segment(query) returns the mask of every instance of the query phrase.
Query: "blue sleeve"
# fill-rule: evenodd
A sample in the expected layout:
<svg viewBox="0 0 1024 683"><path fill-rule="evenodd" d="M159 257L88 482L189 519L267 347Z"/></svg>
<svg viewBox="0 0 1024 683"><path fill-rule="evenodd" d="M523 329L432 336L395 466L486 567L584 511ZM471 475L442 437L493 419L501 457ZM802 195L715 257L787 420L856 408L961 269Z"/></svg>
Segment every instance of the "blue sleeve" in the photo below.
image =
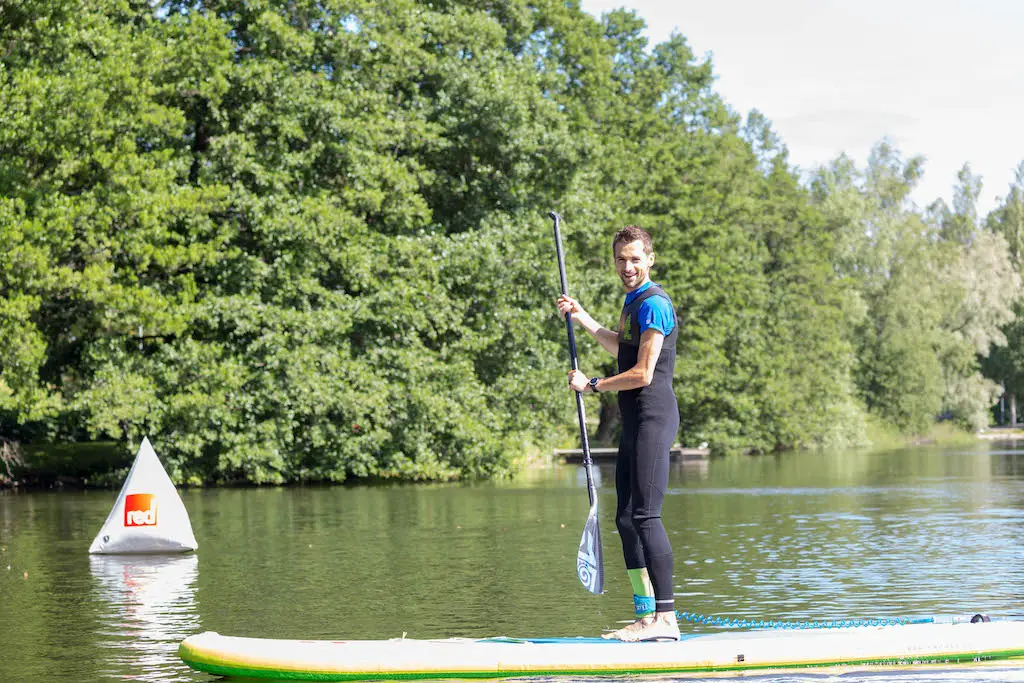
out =
<svg viewBox="0 0 1024 683"><path fill-rule="evenodd" d="M658 295L647 298L640 306L638 313L639 325L641 334L648 329L654 329L667 336L671 333L675 326L675 315L671 304L665 297Z"/></svg>

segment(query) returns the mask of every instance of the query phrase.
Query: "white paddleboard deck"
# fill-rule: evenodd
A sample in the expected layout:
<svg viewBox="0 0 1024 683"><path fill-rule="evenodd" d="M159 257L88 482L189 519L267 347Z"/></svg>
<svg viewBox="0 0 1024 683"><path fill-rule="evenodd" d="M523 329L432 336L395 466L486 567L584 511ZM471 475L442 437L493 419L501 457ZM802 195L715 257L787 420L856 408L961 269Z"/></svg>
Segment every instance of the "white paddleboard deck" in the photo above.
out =
<svg viewBox="0 0 1024 683"><path fill-rule="evenodd" d="M1024 666L1024 621L996 621L984 623L926 624L811 630L763 630L686 636L678 642L626 643L590 638L535 639L477 639L350 641L277 640L223 636L211 631L186 638L179 647L179 656L193 669L226 676L281 678L297 680L344 680L440 678L499 678L521 676L652 674L720 675L728 672L795 670L826 667L841 668L972 666L1001 663L1005 666Z"/></svg>

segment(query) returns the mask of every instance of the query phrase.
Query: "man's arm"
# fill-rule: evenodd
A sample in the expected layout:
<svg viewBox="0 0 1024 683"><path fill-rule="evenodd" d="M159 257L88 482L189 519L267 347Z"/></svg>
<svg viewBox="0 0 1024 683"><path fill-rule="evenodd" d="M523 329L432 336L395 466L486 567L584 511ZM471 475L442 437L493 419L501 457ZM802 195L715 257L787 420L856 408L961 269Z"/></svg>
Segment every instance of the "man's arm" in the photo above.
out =
<svg viewBox="0 0 1024 683"><path fill-rule="evenodd" d="M566 312L572 313L574 322L578 322L585 330L599 342L601 346L614 356L618 355L618 334L602 326L589 315L576 300L564 295L557 300L558 308L563 317Z"/></svg>
<svg viewBox="0 0 1024 683"><path fill-rule="evenodd" d="M631 368L619 374L599 380L597 390L602 391L621 391L642 388L650 385L654 375L655 366L664 343L665 335L658 330L651 328L642 333L637 363Z"/></svg>

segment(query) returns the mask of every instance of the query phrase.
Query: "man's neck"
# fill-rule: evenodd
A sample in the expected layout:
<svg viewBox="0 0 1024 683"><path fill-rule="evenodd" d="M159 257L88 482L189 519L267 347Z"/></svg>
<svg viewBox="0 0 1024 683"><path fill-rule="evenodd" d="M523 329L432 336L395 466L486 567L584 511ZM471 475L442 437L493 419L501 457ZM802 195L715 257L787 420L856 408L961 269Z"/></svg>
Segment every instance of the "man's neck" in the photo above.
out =
<svg viewBox="0 0 1024 683"><path fill-rule="evenodd" d="M625 292L627 295L641 289L651 282L649 277L645 279L645 280L635 287L631 289L625 289Z"/></svg>

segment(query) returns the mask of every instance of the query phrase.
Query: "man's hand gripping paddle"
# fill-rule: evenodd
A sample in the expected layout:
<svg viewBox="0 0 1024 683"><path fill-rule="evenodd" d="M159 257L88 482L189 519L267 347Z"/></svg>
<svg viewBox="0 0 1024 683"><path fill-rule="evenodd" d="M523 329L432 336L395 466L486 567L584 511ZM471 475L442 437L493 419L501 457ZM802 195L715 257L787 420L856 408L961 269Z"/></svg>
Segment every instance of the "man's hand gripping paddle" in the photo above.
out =
<svg viewBox="0 0 1024 683"><path fill-rule="evenodd" d="M583 453L583 462L586 474L590 506L589 514L578 550L577 561L577 574L584 587L592 593L599 594L603 592L604 573L602 549L598 516L598 498L592 470L593 466L586 427L584 404L582 394L576 391L576 401ZM555 211L548 214L553 221L562 295L568 295L566 273L560 231L561 218ZM573 370L579 370L578 359L571 312L567 312L565 316L570 356Z"/></svg>

